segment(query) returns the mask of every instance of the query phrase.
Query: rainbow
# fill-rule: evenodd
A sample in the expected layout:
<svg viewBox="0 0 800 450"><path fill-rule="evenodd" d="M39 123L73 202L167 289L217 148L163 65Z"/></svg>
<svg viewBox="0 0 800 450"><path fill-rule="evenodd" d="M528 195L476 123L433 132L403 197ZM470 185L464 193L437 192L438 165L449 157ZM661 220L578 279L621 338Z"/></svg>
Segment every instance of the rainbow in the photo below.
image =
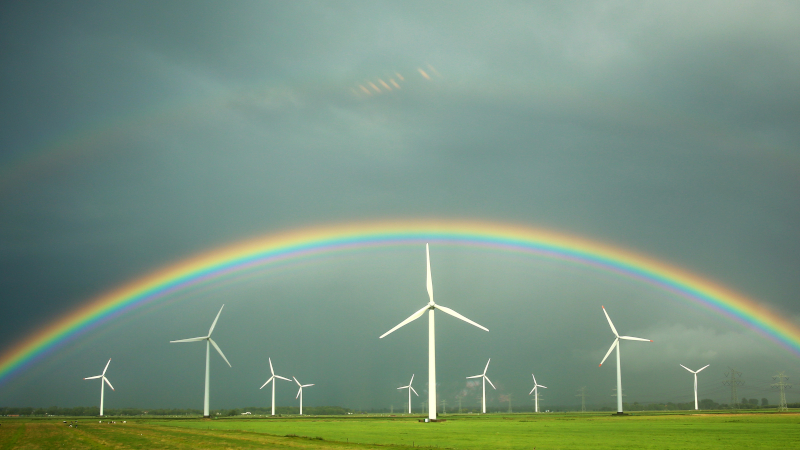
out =
<svg viewBox="0 0 800 450"><path fill-rule="evenodd" d="M497 223L454 221L391 221L362 223L296 230L245 241L206 252L165 267L93 299L5 350L0 357L0 384L19 373L50 352L103 323L118 317L132 310L193 288L232 279L257 270L268 270L316 257L384 247L414 245L425 243L474 247L546 258L577 263L643 282L673 293L679 298L725 316L761 333L800 356L800 329L760 303L705 279L659 261L619 248L573 236L535 228Z"/></svg>

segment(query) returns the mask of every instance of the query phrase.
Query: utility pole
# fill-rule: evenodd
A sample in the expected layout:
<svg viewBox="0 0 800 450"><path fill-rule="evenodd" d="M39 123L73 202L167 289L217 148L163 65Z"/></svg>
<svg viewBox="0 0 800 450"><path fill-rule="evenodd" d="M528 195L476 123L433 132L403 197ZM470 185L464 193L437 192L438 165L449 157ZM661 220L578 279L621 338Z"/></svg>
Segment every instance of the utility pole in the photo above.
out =
<svg viewBox="0 0 800 450"><path fill-rule="evenodd" d="M777 411L788 411L785 395L785 388L791 388L792 384L785 383L784 379L788 379L783 370L776 375L771 378L775 379L779 381L770 386L779 388L780 392L780 398L779 405Z"/></svg>
<svg viewBox="0 0 800 450"><path fill-rule="evenodd" d="M442 414L444 415L446 412L446 399L444 399L441 401L442 407Z"/></svg>
<svg viewBox="0 0 800 450"><path fill-rule="evenodd" d="M738 399L737 394L736 387L744 384L744 382L740 380L742 374L734 369L729 367L729 371L725 375L726 378L730 377L730 380L724 381L722 385L731 386L731 408L735 409L738 404Z"/></svg>
<svg viewBox="0 0 800 450"><path fill-rule="evenodd" d="M426 407L428 402L424 401L422 403L421 401L422 413L425 414L427 410ZM435 408L435 405L434 406Z"/></svg>
<svg viewBox="0 0 800 450"><path fill-rule="evenodd" d="M581 397L582 400L581 405L581 412L586 412L585 403L586 391L586 387L584 386L579 389L580 394L575 395Z"/></svg>
<svg viewBox="0 0 800 450"><path fill-rule="evenodd" d="M458 411L460 415L462 412L462 408L461 404L462 396L460 395L458 396L457 396L459 404L459 408Z"/></svg>
<svg viewBox="0 0 800 450"><path fill-rule="evenodd" d="M510 392L507 396L509 405L508 413L512 413L511 399L511 395Z"/></svg>
<svg viewBox="0 0 800 450"><path fill-rule="evenodd" d="M391 405L390 408L390 414L393 414L393 405Z"/></svg>

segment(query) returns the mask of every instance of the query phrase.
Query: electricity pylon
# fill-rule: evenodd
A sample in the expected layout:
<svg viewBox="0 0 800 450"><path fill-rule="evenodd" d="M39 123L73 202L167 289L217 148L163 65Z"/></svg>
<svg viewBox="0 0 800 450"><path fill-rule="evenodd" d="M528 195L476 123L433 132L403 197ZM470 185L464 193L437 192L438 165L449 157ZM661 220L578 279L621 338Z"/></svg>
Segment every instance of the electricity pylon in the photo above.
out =
<svg viewBox="0 0 800 450"><path fill-rule="evenodd" d="M788 411L785 395L785 388L791 388L792 384L785 383L784 379L788 379L783 370L776 375L771 378L775 379L779 381L770 386L779 388L780 392L780 398L779 405L776 411Z"/></svg>
<svg viewBox="0 0 800 450"><path fill-rule="evenodd" d="M586 412L585 403L586 391L586 387L584 386L579 389L580 394L575 395L581 397L582 401L581 406L581 412Z"/></svg>
<svg viewBox="0 0 800 450"><path fill-rule="evenodd" d="M738 404L738 399L737 394L736 387L744 384L744 382L736 378L741 378L742 374L734 369L729 367L729 372L725 373L726 378L730 376L730 380L724 381L722 385L731 386L731 408L735 409Z"/></svg>
<svg viewBox="0 0 800 450"><path fill-rule="evenodd" d="M442 407L442 414L445 414L446 412L446 403L447 405L446 399L444 399L441 401Z"/></svg>

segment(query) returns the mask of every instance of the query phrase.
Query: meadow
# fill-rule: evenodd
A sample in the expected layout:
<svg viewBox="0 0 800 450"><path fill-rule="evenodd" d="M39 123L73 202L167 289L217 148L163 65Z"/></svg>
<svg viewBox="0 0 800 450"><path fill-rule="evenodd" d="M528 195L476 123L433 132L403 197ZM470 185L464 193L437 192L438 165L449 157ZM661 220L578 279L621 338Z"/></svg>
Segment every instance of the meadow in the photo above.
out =
<svg viewBox="0 0 800 450"><path fill-rule="evenodd" d="M420 416L373 416L245 417L212 419L158 418L108 418L99 419L79 418L0 418L0 449L253 449L257 448L316 449L433 448L454 449L735 449L800 448L800 413L724 413L683 414L643 413L621 417L597 413L572 414L553 413L545 414L446 415L444 422L419 423ZM69 427L64 421L78 423L77 427Z"/></svg>

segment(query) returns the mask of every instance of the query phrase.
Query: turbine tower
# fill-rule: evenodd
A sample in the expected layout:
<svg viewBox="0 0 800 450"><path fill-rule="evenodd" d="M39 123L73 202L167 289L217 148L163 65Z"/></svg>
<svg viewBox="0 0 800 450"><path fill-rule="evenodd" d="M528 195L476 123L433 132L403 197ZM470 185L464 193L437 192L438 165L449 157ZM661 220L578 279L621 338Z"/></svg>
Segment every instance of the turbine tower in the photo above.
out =
<svg viewBox="0 0 800 450"><path fill-rule="evenodd" d="M108 384L111 389L115 390L109 381L105 376L107 370L111 360L110 358L101 375L84 378L84 380L94 379L101 378L101 387L100 410L100 416L103 416L104 408L104 385Z"/></svg>
<svg viewBox="0 0 800 450"><path fill-rule="evenodd" d="M408 389L408 413L410 414L412 413L411 406L411 392L413 391L415 395L419 396L418 395L417 392L413 389L412 385L414 377L413 373L410 381L408 385L397 388L398 390L403 389Z"/></svg>
<svg viewBox="0 0 800 450"><path fill-rule="evenodd" d="M434 301L428 244L426 244L427 274L427 290L429 298L429 303L393 328L379 337L382 338L403 326L415 320L423 315L427 310L429 326L428 328L429 342L429 383L428 403L435 405L437 401L436 386L435 345L435 330L434 311L438 309L445 313L464 321L488 332L488 329L474 322L451 309L437 304ZM429 420L436 420L436 408L429 408Z"/></svg>
<svg viewBox="0 0 800 450"><path fill-rule="evenodd" d="M698 373L708 367L710 366L708 365L707 365L701 368L696 371L693 371L685 366L681 364L680 365L681 367L694 374L694 392L695 406L695 410L699 410L698 405L697 384L697 373Z"/></svg>
<svg viewBox="0 0 800 450"><path fill-rule="evenodd" d="M486 413L485 387L486 381L489 381L490 385L496 390L496 388L486 375L490 361L489 359L482 374L477 375L468 377L466 377L467 379L476 378L482 378L482 413Z"/></svg>
<svg viewBox="0 0 800 450"><path fill-rule="evenodd" d="M201 337L171 341L170 343L192 342L205 340L207 345L206 352L206 361L204 403L204 418L210 418L209 407L209 378L210 344L214 347L229 366L230 368L231 366L229 362L219 347L211 337L210 337L214 329L223 308L224 308L224 304L223 304L212 324L209 330L208 335Z"/></svg>
<svg viewBox="0 0 800 450"><path fill-rule="evenodd" d="M288 381L292 381L287 378L277 375L274 372L273 366L271 362L271 358L268 358L270 366L271 373L271 377L262 385L260 389L261 389L271 382L272 382L272 396L271 411L271 415L275 416L275 385L276 383L275 378L280 379Z"/></svg>
<svg viewBox="0 0 800 450"><path fill-rule="evenodd" d="M539 404L538 389L539 387L543 388L547 388L546 386L540 385L537 382L534 375L532 374L533 379L534 383L534 387L533 388L529 394L535 393L535 412L538 413L539 411Z"/></svg>
<svg viewBox="0 0 800 450"><path fill-rule="evenodd" d="M619 335L603 305L601 306L610 326L612 331L615 335L615 339L599 366L604 362L616 347L617 375L617 414L623 414L622 397L621 370L620 355L620 340L628 340L652 342L652 340L626 336L619 336Z"/></svg>
<svg viewBox="0 0 800 450"><path fill-rule="evenodd" d="M301 385L301 383L293 376L294 381L296 382L299 387L299 390L297 395L296 396L296 400L299 396L300 403L298 404L300 405L299 414L302 415L303 395L303 388L313 386L314 384Z"/></svg>

